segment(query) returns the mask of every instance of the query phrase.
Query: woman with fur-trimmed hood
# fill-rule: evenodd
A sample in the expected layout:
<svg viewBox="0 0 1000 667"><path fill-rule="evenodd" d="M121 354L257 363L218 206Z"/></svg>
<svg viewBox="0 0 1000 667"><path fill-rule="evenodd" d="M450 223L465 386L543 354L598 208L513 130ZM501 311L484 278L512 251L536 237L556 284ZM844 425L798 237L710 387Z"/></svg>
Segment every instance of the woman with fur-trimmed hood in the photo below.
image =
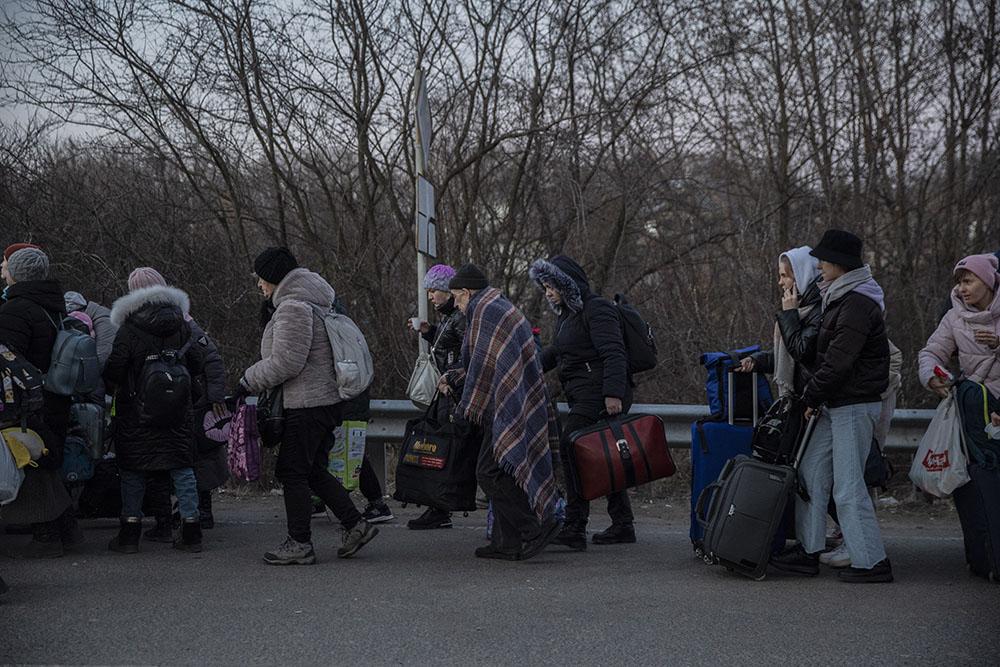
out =
<svg viewBox="0 0 1000 667"><path fill-rule="evenodd" d="M136 290L117 300L112 307L111 320L119 329L102 377L115 396L114 443L122 480L123 513L121 531L108 548L128 554L137 552L141 528L142 508L147 472L170 470L183 522L181 539L174 545L183 550L200 551L201 533L199 522L197 485L192 468L194 460L190 396L185 414L165 425L142 416L140 389L146 364L155 356L165 351L176 351L192 378L204 373L207 348L198 344L186 319L190 304L188 295L177 288L157 285Z"/></svg>
<svg viewBox="0 0 1000 667"><path fill-rule="evenodd" d="M584 269L570 257L560 255L547 260L537 260L529 270L529 277L545 290L546 299L558 317L555 334L550 345L543 350L542 362L545 372L558 367L558 374L571 414L563 420L561 449L563 453L571 445L567 438L571 433L594 424L604 417L627 413L632 401L632 391L626 350L618 311L614 304L592 292ZM626 491L609 494L607 507L613 525L593 537L594 544L635 543L633 515ZM589 502L578 497L568 483L566 520L562 531L555 542L576 550L586 550L586 527L589 515ZM569 457L564 454L560 457L567 480L575 477Z"/></svg>

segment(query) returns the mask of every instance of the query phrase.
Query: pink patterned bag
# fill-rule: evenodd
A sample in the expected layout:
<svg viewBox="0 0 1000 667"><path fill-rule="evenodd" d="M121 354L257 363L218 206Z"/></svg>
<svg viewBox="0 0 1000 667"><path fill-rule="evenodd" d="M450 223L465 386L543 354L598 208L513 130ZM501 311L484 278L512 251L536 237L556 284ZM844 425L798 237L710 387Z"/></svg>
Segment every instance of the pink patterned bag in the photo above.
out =
<svg viewBox="0 0 1000 667"><path fill-rule="evenodd" d="M248 404L241 398L237 405L237 409L230 425L228 456L228 465L232 474L237 480L246 482L255 481L260 478L262 463L260 440L257 428L256 406Z"/></svg>

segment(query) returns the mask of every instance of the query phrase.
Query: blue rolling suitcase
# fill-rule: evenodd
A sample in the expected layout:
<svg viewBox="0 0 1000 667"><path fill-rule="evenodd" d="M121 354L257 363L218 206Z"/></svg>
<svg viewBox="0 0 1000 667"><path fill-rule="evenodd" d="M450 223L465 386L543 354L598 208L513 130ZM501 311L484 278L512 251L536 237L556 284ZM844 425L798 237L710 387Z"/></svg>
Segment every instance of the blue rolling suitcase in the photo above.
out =
<svg viewBox="0 0 1000 667"><path fill-rule="evenodd" d="M692 476L690 530L690 536L696 557L704 557L703 546L704 530L697 520L695 512L696 502L704 488L717 480L725 464L738 455L750 456L754 428L749 425L731 425L724 421L699 420L692 425L691 435L692 443L691 455L692 465Z"/></svg>

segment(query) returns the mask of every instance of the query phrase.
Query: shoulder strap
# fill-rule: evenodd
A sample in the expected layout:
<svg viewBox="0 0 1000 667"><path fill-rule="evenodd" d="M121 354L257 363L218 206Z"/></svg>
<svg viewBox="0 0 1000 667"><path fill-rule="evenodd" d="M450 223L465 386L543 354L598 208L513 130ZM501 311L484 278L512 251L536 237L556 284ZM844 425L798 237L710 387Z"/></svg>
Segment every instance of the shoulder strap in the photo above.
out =
<svg viewBox="0 0 1000 667"><path fill-rule="evenodd" d="M46 316L53 325L57 331L65 330L64 324L62 319L57 319L52 317L51 313L46 309L44 311Z"/></svg>

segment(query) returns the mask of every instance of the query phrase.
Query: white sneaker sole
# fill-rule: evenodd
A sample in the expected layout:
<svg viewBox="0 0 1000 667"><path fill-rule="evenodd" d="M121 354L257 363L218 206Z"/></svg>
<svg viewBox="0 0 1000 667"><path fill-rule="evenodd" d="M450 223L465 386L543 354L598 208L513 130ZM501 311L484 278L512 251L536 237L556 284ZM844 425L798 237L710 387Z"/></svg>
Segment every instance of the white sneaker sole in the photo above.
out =
<svg viewBox="0 0 1000 667"><path fill-rule="evenodd" d="M383 523L390 521L392 521L395 517L391 514L387 515L380 515L375 517L369 518L365 518L363 517L366 522L370 524L374 524Z"/></svg>

